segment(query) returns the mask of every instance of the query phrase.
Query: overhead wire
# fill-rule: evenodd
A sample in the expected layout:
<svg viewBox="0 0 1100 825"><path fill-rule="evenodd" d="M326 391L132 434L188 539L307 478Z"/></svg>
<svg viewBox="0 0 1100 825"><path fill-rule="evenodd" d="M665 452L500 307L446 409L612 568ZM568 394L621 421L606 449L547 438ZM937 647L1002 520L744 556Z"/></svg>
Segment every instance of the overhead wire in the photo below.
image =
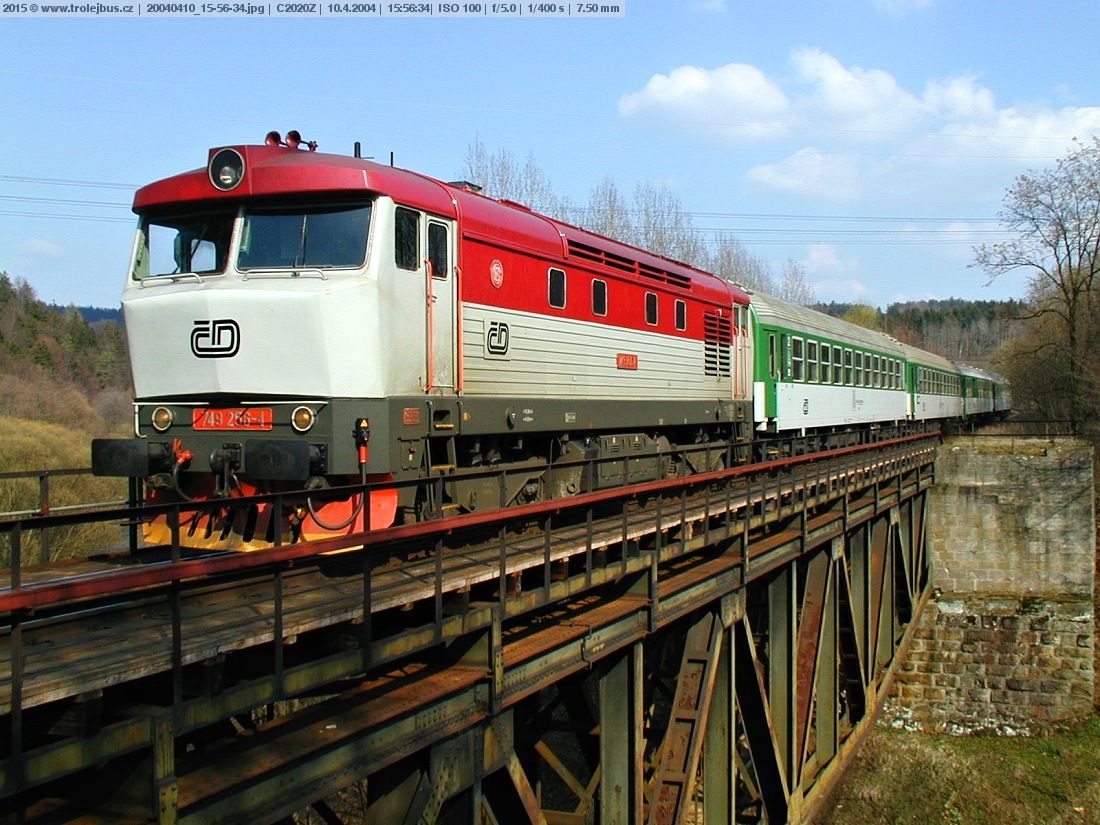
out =
<svg viewBox="0 0 1100 825"><path fill-rule="evenodd" d="M95 181L89 181L48 177L39 177L19 175L6 175L0 174L0 181L37 184L116 189L134 191L140 187L136 185L119 183Z"/></svg>
<svg viewBox="0 0 1100 825"><path fill-rule="evenodd" d="M936 245L969 244L976 240L996 240L1007 237L999 229L920 229L904 228L882 229L865 228L845 229L826 227L802 228L773 225L784 221L805 222L882 224L887 223L932 224L989 223L996 219L985 217L960 217L873 215L834 215L810 213L783 213L702 210L682 212L685 218L720 220L729 219L769 222L773 226L689 227L688 231L698 235L717 236L724 233L734 234L747 245L778 245L801 241L845 245ZM136 186L124 183L24 175L0 175L0 182L134 191ZM18 195L0 195L1 201L88 207L95 209L130 209L129 203ZM8 216L75 221L132 223L132 219L102 215L3 209L0 214ZM585 213L584 207L574 207L564 211L574 214ZM639 215L642 210L626 209L625 214ZM808 241L805 236L822 235L819 241ZM857 238L839 236L862 236Z"/></svg>

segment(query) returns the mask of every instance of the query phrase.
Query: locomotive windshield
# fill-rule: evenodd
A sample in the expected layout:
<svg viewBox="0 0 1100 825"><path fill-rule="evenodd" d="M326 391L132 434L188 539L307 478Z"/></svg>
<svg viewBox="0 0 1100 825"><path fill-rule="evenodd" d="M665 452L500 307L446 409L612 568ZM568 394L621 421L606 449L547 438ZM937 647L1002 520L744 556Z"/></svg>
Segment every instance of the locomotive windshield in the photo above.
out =
<svg viewBox="0 0 1100 825"><path fill-rule="evenodd" d="M364 263L371 212L371 204L343 204L312 207L253 207L245 210L242 237L237 262L239 269L324 268L358 267Z"/></svg>
<svg viewBox="0 0 1100 825"><path fill-rule="evenodd" d="M168 276L191 273L200 274L211 274L223 272L227 263L233 224L235 216L233 212L215 212L196 215L177 215L143 218L139 231L140 235L133 268L133 277L138 280L148 277Z"/></svg>

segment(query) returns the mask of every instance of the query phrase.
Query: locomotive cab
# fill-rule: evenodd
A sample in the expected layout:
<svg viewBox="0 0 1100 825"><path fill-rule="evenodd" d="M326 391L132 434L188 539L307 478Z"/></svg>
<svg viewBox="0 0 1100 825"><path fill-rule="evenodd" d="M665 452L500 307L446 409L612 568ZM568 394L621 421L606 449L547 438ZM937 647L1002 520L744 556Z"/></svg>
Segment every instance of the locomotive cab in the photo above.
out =
<svg viewBox="0 0 1100 825"><path fill-rule="evenodd" d="M455 256L453 227L447 217L398 205L352 160L269 145L212 150L208 167L140 189L134 207L140 218L122 302L135 386L135 439L97 439L92 446L93 471L100 475L141 476L185 499L283 488L312 489L394 476L394 449L366 450L370 427L387 442L393 398L454 390L454 291L450 270ZM395 507L392 495L381 495L370 516L373 525L392 523ZM409 470L420 465L419 451L405 449L397 463ZM409 318L393 308L430 306L424 319Z"/></svg>

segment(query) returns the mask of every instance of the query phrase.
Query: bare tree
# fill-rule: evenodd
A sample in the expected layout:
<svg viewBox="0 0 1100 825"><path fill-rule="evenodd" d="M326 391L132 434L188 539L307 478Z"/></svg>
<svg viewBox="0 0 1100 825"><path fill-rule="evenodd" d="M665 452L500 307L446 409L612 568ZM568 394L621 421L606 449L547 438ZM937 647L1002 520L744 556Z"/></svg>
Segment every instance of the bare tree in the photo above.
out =
<svg viewBox="0 0 1100 825"><path fill-rule="evenodd" d="M788 302L807 306L816 302L816 294L806 277L804 267L798 262L789 258L784 264L782 277L778 286L777 296Z"/></svg>
<svg viewBox="0 0 1100 825"><path fill-rule="evenodd" d="M522 166L508 150L501 149L492 154L477 137L467 148L464 169L465 178L481 187L487 196L518 202L538 212L552 215L561 214L568 209L568 204L555 196L551 181L530 153Z"/></svg>
<svg viewBox="0 0 1100 825"><path fill-rule="evenodd" d="M635 239L638 245L652 252L692 264L703 264L705 249L700 237L694 232L690 218L685 212L679 199L668 187L645 183L638 186L634 193L635 229Z"/></svg>
<svg viewBox="0 0 1100 825"><path fill-rule="evenodd" d="M993 367L1008 377L1012 385L1013 407L1027 415L1036 415L1052 419L1064 419L1072 416L1064 384L1064 377L1069 369L1065 349L1042 344L1043 340L1056 338L1055 330L1042 329L1056 322L1054 316L1031 319L1029 332L1009 342L993 355Z"/></svg>
<svg viewBox="0 0 1100 825"><path fill-rule="evenodd" d="M1054 318L1055 324L1043 323L1035 328L1054 336L1041 344L1063 350L1065 367L1064 384L1072 417L1078 420L1090 414L1083 404L1084 378L1090 324L1095 315L1097 277L1100 272L1100 140L1094 138L1091 145L1079 145L1052 168L1022 174L1006 193L999 219L1015 236L1013 240L975 247L975 263L994 278L1021 269L1031 276L1032 317L1039 319Z"/></svg>
<svg viewBox="0 0 1100 825"><path fill-rule="evenodd" d="M591 231L627 243L634 243L634 229L628 203L611 177L606 177L590 194L587 207L583 214L583 225Z"/></svg>
<svg viewBox="0 0 1100 825"><path fill-rule="evenodd" d="M703 267L717 276L753 290L768 293L774 292L774 285L766 263L750 254L736 237L727 233L720 233L711 239Z"/></svg>

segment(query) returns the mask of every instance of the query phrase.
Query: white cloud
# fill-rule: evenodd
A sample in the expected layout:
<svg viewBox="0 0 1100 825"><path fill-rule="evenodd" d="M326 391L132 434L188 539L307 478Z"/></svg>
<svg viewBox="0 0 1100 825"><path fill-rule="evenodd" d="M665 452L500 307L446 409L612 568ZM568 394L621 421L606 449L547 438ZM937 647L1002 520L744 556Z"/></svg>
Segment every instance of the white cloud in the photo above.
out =
<svg viewBox="0 0 1100 825"><path fill-rule="evenodd" d="M843 258L835 245L823 243L809 245L806 249L805 255L798 261L805 271L808 279L819 301L856 302L866 301L870 293L870 288L859 278L862 268L861 262L855 258Z"/></svg>
<svg viewBox="0 0 1100 825"><path fill-rule="evenodd" d="M810 94L799 99L798 104L815 120L828 125L832 131L862 132L868 137L880 137L883 132L890 133L912 129L925 115L925 108L919 98L901 88L893 76L883 70L844 66L836 58L818 49L798 49L792 54L791 63L799 78L810 87Z"/></svg>
<svg viewBox="0 0 1100 825"><path fill-rule="evenodd" d="M777 135L785 132L789 103L783 91L758 68L744 63L732 63L710 70L688 65L679 67L666 74L655 74L641 90L621 97L618 106L620 114L625 117L653 117L674 122L699 131L714 132L726 137L764 137Z"/></svg>
<svg viewBox="0 0 1100 825"><path fill-rule="evenodd" d="M1010 107L1001 109L994 108L985 116L952 119L933 135L919 136L917 140L926 141L933 136L941 148L946 146L957 152L982 153L1022 156L1034 155L1040 159L1064 155L1068 149L1070 137L1086 138L1100 132L1100 106L1068 107L1060 109Z"/></svg>
<svg viewBox="0 0 1100 825"><path fill-rule="evenodd" d="M921 302L926 301L938 300L939 296L931 292L919 292L917 293L896 293L890 298L889 303L893 304L900 303Z"/></svg>
<svg viewBox="0 0 1100 825"><path fill-rule="evenodd" d="M812 285L819 301L827 303L831 302L860 303L865 301L870 292L869 288L861 281L857 279L824 279L812 281Z"/></svg>
<svg viewBox="0 0 1100 825"><path fill-rule="evenodd" d="M971 74L927 79L918 90L908 90L887 70L848 65L818 48L801 48L790 53L791 74L771 76L749 63L730 63L714 69L686 65L652 77L642 89L621 97L618 110L624 118L702 135L736 147L747 141L780 151L779 159L751 167L744 174L759 186L780 192L847 202L874 195L882 204L942 203L950 189L954 204L972 203L984 211L1003 194L1005 183L1025 168L1047 166L1070 149L1070 138L1100 135L1100 106L999 105L992 91ZM792 141L811 136L800 145Z"/></svg>
<svg viewBox="0 0 1100 825"><path fill-rule="evenodd" d="M807 249L807 253L801 262L802 265L809 276L831 276L859 271L859 261L850 260L846 261L841 259L835 245L820 243L810 245Z"/></svg>
<svg viewBox="0 0 1100 825"><path fill-rule="evenodd" d="M750 179L766 187L792 193L841 201L854 199L861 194L860 171L853 158L826 154L810 146L798 151L778 163L758 165L749 169L747 174Z"/></svg>
<svg viewBox="0 0 1100 825"><path fill-rule="evenodd" d="M815 48L793 50L790 60L794 75L782 80L770 78L761 69L746 63L730 63L710 70L689 64L652 77L642 89L622 96L617 107L621 116L640 120L647 118L703 133L739 139L746 137L772 138L813 132L844 140L900 141L953 138L960 147L977 148L997 140L1013 140L1017 154L1037 153L1057 157L1067 148L1036 142L1071 136L1086 137L1100 130L1100 106L1052 108L1042 106L998 108L993 93L970 74L928 80L920 95L904 89L888 71L843 65L836 57Z"/></svg>
<svg viewBox="0 0 1100 825"><path fill-rule="evenodd" d="M932 115L951 120L965 120L984 119L993 115L996 110L993 94L989 89L980 87L973 76L960 76L954 78L930 81L926 86L923 96L924 105Z"/></svg>
<svg viewBox="0 0 1100 825"><path fill-rule="evenodd" d="M66 250L60 245L50 240L39 238L28 238L17 246L17 251L24 260L55 259L66 256Z"/></svg>

